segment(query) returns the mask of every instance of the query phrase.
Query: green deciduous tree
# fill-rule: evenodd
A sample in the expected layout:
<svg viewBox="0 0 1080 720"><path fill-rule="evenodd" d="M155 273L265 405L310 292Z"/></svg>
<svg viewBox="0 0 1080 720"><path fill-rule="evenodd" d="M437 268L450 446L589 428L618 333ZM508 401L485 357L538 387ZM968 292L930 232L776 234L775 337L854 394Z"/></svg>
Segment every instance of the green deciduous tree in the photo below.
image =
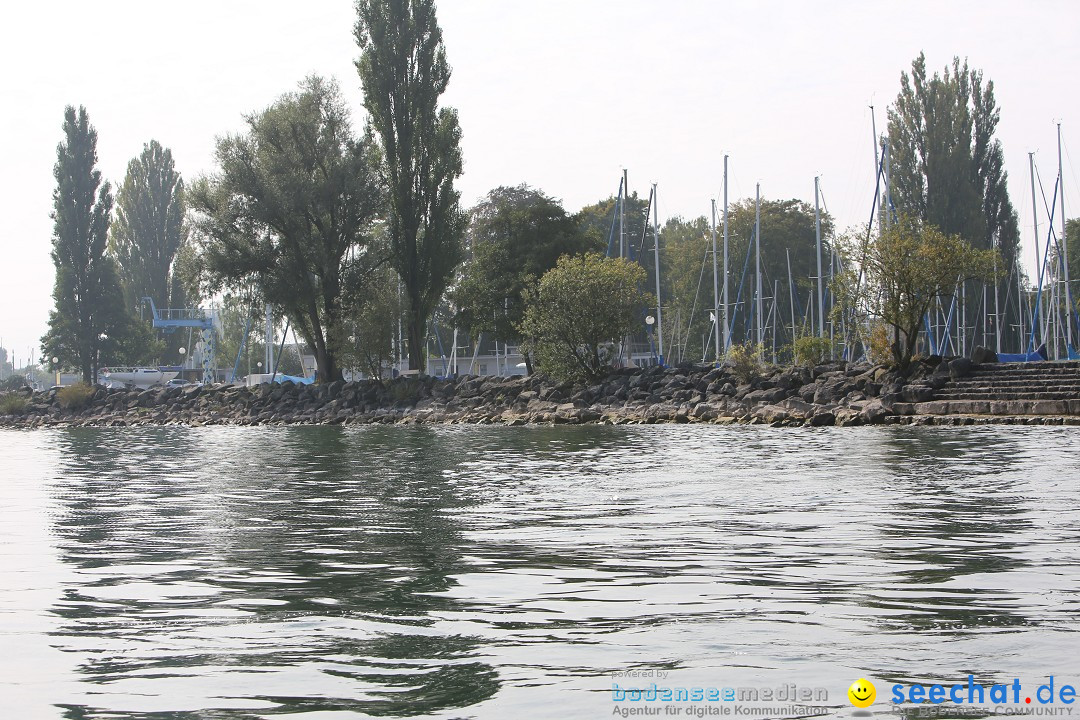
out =
<svg viewBox="0 0 1080 720"><path fill-rule="evenodd" d="M56 268L56 277L53 295L55 307L50 314L48 331L41 341L45 357L58 356L62 365L78 368L85 382L94 383L100 362L123 362L130 359L146 328L136 324L126 312L115 262L105 253L113 200L109 183L103 182L97 165L97 131L90 125L85 108L65 108L64 140L57 148L57 162L53 171L58 185L54 192L52 217L54 224L51 255Z"/></svg>
<svg viewBox="0 0 1080 720"><path fill-rule="evenodd" d="M710 332L710 312L713 304L712 283L711 249L708 219L702 216L689 221L678 217L668 219L661 231L661 285L664 339L667 359L672 364L700 360L702 339Z"/></svg>
<svg viewBox="0 0 1080 720"><path fill-rule="evenodd" d="M151 297L159 307L177 307L182 295L181 288L172 286L174 261L187 236L183 180L176 170L170 150L151 139L139 156L129 162L125 179L117 195L116 218L111 227L110 249L119 264L128 309L134 310L140 306L143 297Z"/></svg>
<svg viewBox="0 0 1080 720"><path fill-rule="evenodd" d="M779 327L790 325L791 309L787 264L789 254L796 301L796 322L801 324L803 319L798 312L808 313L807 300L815 297L817 272L815 215L813 206L799 200L770 200L762 199L760 203L762 290L763 297L769 298L773 295L774 281L778 280L780 289L776 304ZM755 202L752 197L732 204L729 210L729 267L730 271L729 300L734 310L738 286L749 249L750 253L742 296L732 337L733 344L753 339L744 331L756 283L753 276L755 267L754 248ZM827 268L830 259L833 224L831 216L823 210L821 218L823 268ZM718 253L722 253L722 247L718 238ZM816 300L812 300L809 305L816 308ZM708 304L712 302L711 289Z"/></svg>
<svg viewBox="0 0 1080 720"><path fill-rule="evenodd" d="M540 371L565 379L599 380L608 372L616 348L615 342L640 326L642 310L655 300L641 290L646 272L640 265L623 259L606 258L596 253L575 256L565 255L559 259L556 267L544 274L535 291L528 295L521 331Z"/></svg>
<svg viewBox="0 0 1080 720"><path fill-rule="evenodd" d="M619 200L615 195L583 208L577 214L580 230L591 237L592 241L601 244L604 249L608 248L610 243L612 256L618 256L620 248L619 228ZM634 191L625 199L622 210L622 228L626 246L632 249L632 255L636 257L648 220L645 215L648 208L648 199L641 197Z"/></svg>
<svg viewBox="0 0 1080 720"><path fill-rule="evenodd" d="M996 250L979 250L958 235L946 235L936 228L917 219L901 216L900 220L878 234L850 233L842 242L842 253L847 259L844 269L833 281L840 311L860 322L884 322L891 330L893 360L899 367L907 367L913 355L926 314L937 299L953 295L958 283L968 279L992 279Z"/></svg>
<svg viewBox="0 0 1080 720"><path fill-rule="evenodd" d="M411 370L423 369L428 320L445 292L463 255L462 240L466 222L453 181L462 174L461 135L456 110L437 107L451 77L433 0L358 0L355 36L363 54L356 63L364 91L364 104L370 115L370 130L379 135L383 154L383 169L389 196L387 236L391 260L403 284L406 312L406 333Z"/></svg>
<svg viewBox="0 0 1080 720"><path fill-rule="evenodd" d="M473 209L468 233L472 255L455 293L455 301L459 307L459 325L472 333L489 332L499 341L520 342L520 325L524 312L523 292L534 288L543 274L554 267L561 256L601 250L595 239L580 230L578 218L569 215L557 201L537 190L521 185L516 187L501 187L494 189Z"/></svg>
<svg viewBox="0 0 1080 720"><path fill-rule="evenodd" d="M336 84L315 76L305 79L298 92L286 94L265 111L247 117L248 133L219 139L217 149L218 173L195 183L188 195L196 212L206 283L212 288L253 286L264 300L281 308L302 339L314 350L320 382L341 378L338 356L346 339L344 322L351 312L346 300L382 260L370 250L370 234L384 204L371 144L354 136L348 113Z"/></svg>
<svg viewBox="0 0 1080 720"><path fill-rule="evenodd" d="M356 296L352 304L355 310L347 322L347 330L349 334L349 343L343 362L349 369L362 372L377 380L381 380L385 371L396 360L395 337L399 320L402 316L402 310L398 276L390 266L384 265L377 270Z"/></svg>

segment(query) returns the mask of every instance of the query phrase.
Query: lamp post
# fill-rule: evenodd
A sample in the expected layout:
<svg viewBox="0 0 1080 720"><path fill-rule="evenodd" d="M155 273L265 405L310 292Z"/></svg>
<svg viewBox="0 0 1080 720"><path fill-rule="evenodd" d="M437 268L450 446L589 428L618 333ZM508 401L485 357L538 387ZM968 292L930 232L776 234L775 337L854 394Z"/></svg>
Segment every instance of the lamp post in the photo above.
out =
<svg viewBox="0 0 1080 720"><path fill-rule="evenodd" d="M655 344L653 340L653 327L656 321L655 317L653 315L649 315L644 319L648 329L650 344L654 353L654 358L656 355ZM660 358L657 358L658 363Z"/></svg>
<svg viewBox="0 0 1080 720"><path fill-rule="evenodd" d="M59 386L61 381L60 375L60 371L58 367L58 358L54 355L51 360L55 375L55 385Z"/></svg>

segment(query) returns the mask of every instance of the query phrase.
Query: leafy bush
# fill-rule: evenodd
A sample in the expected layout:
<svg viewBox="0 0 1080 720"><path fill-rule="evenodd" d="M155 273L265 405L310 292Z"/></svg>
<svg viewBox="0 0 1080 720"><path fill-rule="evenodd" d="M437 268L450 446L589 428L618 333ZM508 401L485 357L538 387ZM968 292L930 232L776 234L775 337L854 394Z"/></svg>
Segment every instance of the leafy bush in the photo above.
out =
<svg viewBox="0 0 1080 720"><path fill-rule="evenodd" d="M883 322L876 322L871 325L867 353L868 360L874 364L891 365L894 361L894 354L892 344L889 338L889 330Z"/></svg>
<svg viewBox="0 0 1080 720"><path fill-rule="evenodd" d="M731 371L740 382L749 383L763 372L764 365L761 359L764 351L762 344L747 342L740 345L733 345L728 351L725 362L731 367Z"/></svg>
<svg viewBox="0 0 1080 720"><path fill-rule="evenodd" d="M25 409L29 401L20 395L10 393L8 394L0 395L0 415L8 415L21 414Z"/></svg>
<svg viewBox="0 0 1080 720"><path fill-rule="evenodd" d="M12 375L0 383L0 390L14 391L27 387L27 382L25 376L21 375Z"/></svg>
<svg viewBox="0 0 1080 720"><path fill-rule="evenodd" d="M833 344L829 338L806 335L796 338L792 346L793 361L796 366L810 367L821 364L832 356Z"/></svg>
<svg viewBox="0 0 1080 720"><path fill-rule="evenodd" d="M57 399L61 408L66 409L80 409L88 405L94 394L95 390L93 387L85 383L79 383L64 387L57 391Z"/></svg>
<svg viewBox="0 0 1080 720"><path fill-rule="evenodd" d="M598 381L610 371L616 348L614 341L642 328L641 310L652 305L653 298L640 290L646 279L645 271L640 265L621 259L607 258L595 253L577 256L562 255L555 267L544 274L535 290L526 295L526 308L520 329L525 350L535 359L539 371L563 381Z"/></svg>

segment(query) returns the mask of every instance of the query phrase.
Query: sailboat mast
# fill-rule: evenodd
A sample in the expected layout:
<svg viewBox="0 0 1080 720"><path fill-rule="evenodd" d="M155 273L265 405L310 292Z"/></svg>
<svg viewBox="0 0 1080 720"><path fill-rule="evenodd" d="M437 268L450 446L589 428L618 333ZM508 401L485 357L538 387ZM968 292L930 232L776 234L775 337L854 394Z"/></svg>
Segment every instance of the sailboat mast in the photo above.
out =
<svg viewBox="0 0 1080 720"><path fill-rule="evenodd" d="M711 213L710 219L713 275L714 307L713 311L714 333L714 352L715 362L719 363L721 357L719 324L720 320L719 301L719 287L716 226L716 199L710 199Z"/></svg>
<svg viewBox="0 0 1080 720"><path fill-rule="evenodd" d="M891 180L890 176L891 170L891 153L887 142L883 138L882 143L882 150L885 167L884 179L885 181L885 195L884 199L885 221L885 228L891 227L891 210L892 206L891 199Z"/></svg>
<svg viewBox="0 0 1080 720"><path fill-rule="evenodd" d="M654 244L654 255L656 298L656 319L658 338L658 358L660 366L664 364L664 347L661 305L660 266L659 249L659 232L657 199L657 186L655 182L652 189L653 193Z"/></svg>
<svg viewBox="0 0 1080 720"><path fill-rule="evenodd" d="M724 333L724 349L725 353L730 348L731 340L730 334L731 330L729 319L728 271L729 253L728 214L728 156L724 155L723 230L723 243L724 247L723 266L724 277L723 298L724 309L723 313Z"/></svg>
<svg viewBox="0 0 1080 720"><path fill-rule="evenodd" d="M1002 318L1000 314L999 303L999 292L1000 282L998 278L996 261L997 257L997 253L995 253L994 282L994 328L997 354L1001 352L1001 324ZM999 244L998 239L998 235L995 231L994 238L994 249L996 250Z"/></svg>
<svg viewBox="0 0 1080 720"><path fill-rule="evenodd" d="M796 319L794 293L794 289L790 259L790 251L788 247L785 249L786 255L789 290L789 301L791 321L792 325L791 336L793 345L796 338Z"/></svg>
<svg viewBox="0 0 1080 720"><path fill-rule="evenodd" d="M622 185L623 189L620 199L619 206L619 258L626 258L626 248L624 226L625 204L626 198L628 194L627 175L627 171L624 167L623 172L623 181Z"/></svg>
<svg viewBox="0 0 1080 720"><path fill-rule="evenodd" d="M760 255L760 182L756 184L755 206L755 271L756 279L755 283L756 287L756 341L760 347L763 343L762 308L762 285Z"/></svg>
<svg viewBox="0 0 1080 720"><path fill-rule="evenodd" d="M1042 264L1039 247L1038 213L1036 200L1033 152L1029 152L1029 170L1031 185L1035 253L1036 257L1036 287L1039 294L1036 298L1036 302L1039 312L1039 319L1040 341L1045 341L1045 334L1042 330L1045 326L1045 305L1041 301L1041 287ZM1038 348L1032 347L1032 351Z"/></svg>
<svg viewBox="0 0 1080 720"><path fill-rule="evenodd" d="M1065 208L1065 195L1063 181L1062 148L1061 135L1061 124L1057 123L1058 156L1058 183L1060 190L1060 197L1061 238L1064 270L1066 319L1066 355L1068 356L1073 335L1073 327L1072 323L1073 313L1073 304L1071 296L1070 277Z"/></svg>
<svg viewBox="0 0 1080 720"><path fill-rule="evenodd" d="M819 184L819 177L815 177L814 181L815 199L815 222L816 244L817 279L818 334L819 337L824 338L824 305L823 282L821 236L820 205L819 199L820 195Z"/></svg>

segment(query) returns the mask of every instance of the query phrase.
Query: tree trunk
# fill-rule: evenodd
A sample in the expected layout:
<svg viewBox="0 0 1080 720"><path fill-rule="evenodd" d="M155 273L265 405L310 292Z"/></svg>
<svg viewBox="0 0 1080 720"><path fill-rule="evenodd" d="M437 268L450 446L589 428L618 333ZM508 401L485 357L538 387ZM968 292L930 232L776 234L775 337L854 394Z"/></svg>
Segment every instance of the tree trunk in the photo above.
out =
<svg viewBox="0 0 1080 720"><path fill-rule="evenodd" d="M316 359L317 378L320 383L328 383L343 379L341 368L337 365L336 358L324 348L317 352Z"/></svg>
<svg viewBox="0 0 1080 720"><path fill-rule="evenodd" d="M425 343L425 323L419 312L410 308L407 319L407 344L410 370L421 370L423 366Z"/></svg>

